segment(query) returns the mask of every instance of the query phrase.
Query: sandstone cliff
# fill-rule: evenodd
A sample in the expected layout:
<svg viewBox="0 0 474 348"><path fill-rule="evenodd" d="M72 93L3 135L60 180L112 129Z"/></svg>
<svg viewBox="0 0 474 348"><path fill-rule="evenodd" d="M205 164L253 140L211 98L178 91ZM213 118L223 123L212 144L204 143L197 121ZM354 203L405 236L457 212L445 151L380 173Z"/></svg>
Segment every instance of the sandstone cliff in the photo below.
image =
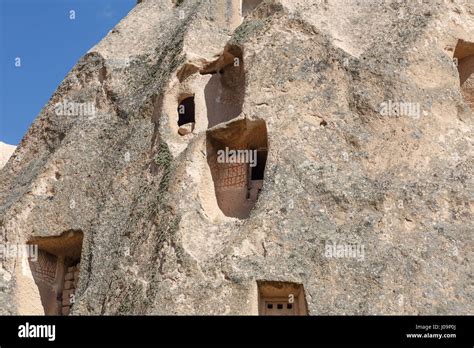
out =
<svg viewBox="0 0 474 348"><path fill-rule="evenodd" d="M472 66L469 59L474 55L474 3L463 1L353 1L279 0L255 1L143 0L101 41L76 64L38 116L7 165L0 172L0 235L4 243L36 243L44 253L39 266L24 264L16 258L6 258L0 268L0 314L57 313L62 305L47 302L61 291L76 289L72 314L259 314L259 287L267 282L297 283L310 314L473 314L472 257L473 170L472 151ZM265 174L247 172L245 167L220 165L215 158L224 147L259 151ZM328 246L359 246L357 257L328 255ZM179 105L193 105L193 113L180 123ZM57 105L74 103L69 112L58 112ZM72 274L79 267L79 282ZM85 104L94 106L86 113Z"/></svg>

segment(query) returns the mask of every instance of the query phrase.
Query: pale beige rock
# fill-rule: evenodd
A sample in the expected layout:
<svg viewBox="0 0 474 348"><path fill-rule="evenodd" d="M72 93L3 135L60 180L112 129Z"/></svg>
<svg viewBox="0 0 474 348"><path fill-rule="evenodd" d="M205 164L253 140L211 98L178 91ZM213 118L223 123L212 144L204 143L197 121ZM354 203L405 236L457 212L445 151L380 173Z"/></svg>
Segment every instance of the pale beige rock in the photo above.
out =
<svg viewBox="0 0 474 348"><path fill-rule="evenodd" d="M183 136L189 134L193 132L195 125L194 121L193 123L191 123L185 124L179 127L178 132L179 134Z"/></svg>
<svg viewBox="0 0 474 348"><path fill-rule="evenodd" d="M15 150L16 148L15 146L6 144L0 141L0 169L5 165Z"/></svg>
<svg viewBox="0 0 474 348"><path fill-rule="evenodd" d="M0 171L0 237L23 244L35 237L59 236L65 231L82 230L85 239L74 259L84 264L72 314L238 314L259 314L259 282L285 283L298 288L298 299L309 315L346 314L474 314L470 261L473 257L472 230L472 136L473 114L468 101L471 82L454 64L454 56L467 58L455 50L461 40L474 43L474 6L469 2L426 2L270 0L260 4L242 1L246 18L240 1L195 1L143 0L74 67L33 124L6 171ZM0 279L0 314L30 314L41 305L39 292L16 271L15 263L9 259L0 266L12 279ZM229 144L239 149L268 150L264 179L252 180L246 166L228 168L216 166L215 152ZM93 119L57 118L51 108L65 98L94 101L99 115ZM193 95L195 102L195 127L191 136L179 135L177 107L182 98ZM329 254L327 246L362 246L365 253L352 256ZM409 103L400 107L414 113L382 112L384 103ZM245 137L254 122L264 122L267 131ZM33 299L31 305L21 303L23 295ZM66 291L78 282L65 281Z"/></svg>

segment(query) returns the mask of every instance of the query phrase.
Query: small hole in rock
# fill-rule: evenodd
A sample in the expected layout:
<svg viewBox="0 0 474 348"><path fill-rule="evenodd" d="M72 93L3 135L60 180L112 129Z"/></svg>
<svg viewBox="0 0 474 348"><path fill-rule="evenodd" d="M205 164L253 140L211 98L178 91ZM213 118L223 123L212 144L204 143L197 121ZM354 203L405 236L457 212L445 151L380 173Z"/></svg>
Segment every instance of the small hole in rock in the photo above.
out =
<svg viewBox="0 0 474 348"><path fill-rule="evenodd" d="M183 136L190 133L194 130L195 122L195 105L194 96L190 96L182 100L179 104L177 109L178 113L178 124L179 128L178 133Z"/></svg>

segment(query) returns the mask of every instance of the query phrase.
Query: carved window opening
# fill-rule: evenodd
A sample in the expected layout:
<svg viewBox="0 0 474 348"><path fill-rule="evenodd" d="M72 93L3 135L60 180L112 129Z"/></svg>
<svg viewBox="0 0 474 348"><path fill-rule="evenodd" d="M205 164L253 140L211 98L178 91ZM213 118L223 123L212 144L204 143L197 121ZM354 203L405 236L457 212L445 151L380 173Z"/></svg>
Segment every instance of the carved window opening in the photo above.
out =
<svg viewBox="0 0 474 348"><path fill-rule="evenodd" d="M185 98L180 101L177 109L178 115L178 126L179 128L178 133L181 135L185 135L190 133L194 130L195 126L195 103L194 96L190 96Z"/></svg>
<svg viewBox="0 0 474 348"><path fill-rule="evenodd" d="M30 239L29 244L38 246L38 256L36 260L29 258L29 263L35 284L38 288L42 306L46 315L68 315L75 301L75 293L78 286L83 233L79 231L68 231L60 236L54 237L41 237Z"/></svg>
<svg viewBox="0 0 474 348"><path fill-rule="evenodd" d="M207 145L208 161L214 183L216 197L219 208L226 216L244 219L249 217L252 209L255 205L263 186L263 180L268 152L268 145L266 123L262 120L251 121L243 119L232 122L223 127L208 131L207 138Z"/></svg>
<svg viewBox="0 0 474 348"><path fill-rule="evenodd" d="M292 316L307 315L308 313L303 285L289 282L263 281L258 281L258 299L259 315L277 316Z"/></svg>

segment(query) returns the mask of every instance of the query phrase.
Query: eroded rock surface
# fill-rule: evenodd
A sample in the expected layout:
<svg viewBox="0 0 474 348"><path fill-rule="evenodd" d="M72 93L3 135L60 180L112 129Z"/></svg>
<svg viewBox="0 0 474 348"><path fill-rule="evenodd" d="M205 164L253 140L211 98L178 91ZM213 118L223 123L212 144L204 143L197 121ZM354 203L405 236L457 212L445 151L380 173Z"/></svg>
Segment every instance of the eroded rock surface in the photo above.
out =
<svg viewBox="0 0 474 348"><path fill-rule="evenodd" d="M72 314L259 314L259 282L285 282L297 284L305 313L315 314L474 314L472 281L473 235L472 129L473 111L468 104L469 89L462 87L457 63L467 58L456 47L473 54L468 45L458 46L460 42L474 43L474 5L465 1L430 1L426 2L277 0L245 5L246 18L241 17L240 1L143 0L97 45L78 62L43 109L6 166L0 172L0 235L3 242L23 244L41 237L60 236L70 230L84 233ZM213 155L208 141L221 133L220 144L265 152L266 162L263 184L254 182L247 198L253 200L249 216L235 216L219 207L212 169ZM18 259L5 259L0 268L0 314L42 312L38 291ZM183 99L194 96L194 122L191 132L179 133L177 108ZM327 245L360 246L358 257L329 257ZM92 114L76 108L74 115L58 114L56 105L66 101L94 105ZM254 174L236 169L225 177L229 185L249 182ZM264 122L267 140L262 142L261 132L251 132L253 122Z"/></svg>

